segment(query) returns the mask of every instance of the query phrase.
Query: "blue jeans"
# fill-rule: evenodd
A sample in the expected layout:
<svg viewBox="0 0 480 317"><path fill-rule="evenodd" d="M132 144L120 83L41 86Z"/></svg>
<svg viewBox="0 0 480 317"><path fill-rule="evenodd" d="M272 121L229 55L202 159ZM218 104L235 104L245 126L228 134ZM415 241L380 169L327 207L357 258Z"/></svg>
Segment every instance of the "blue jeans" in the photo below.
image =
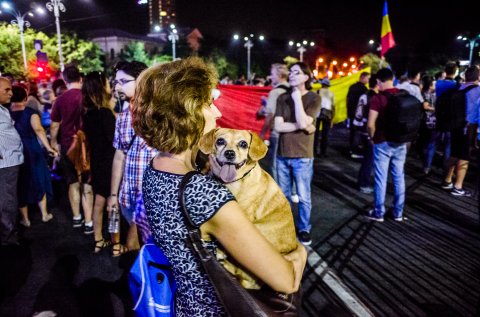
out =
<svg viewBox="0 0 480 317"><path fill-rule="evenodd" d="M432 163L436 150L436 145L439 138L439 132L435 130L428 130L428 137L426 141L425 154L424 168L431 168Z"/></svg>
<svg viewBox="0 0 480 317"><path fill-rule="evenodd" d="M439 139L440 137L444 147L443 152L444 150L443 163L445 167L446 165L446 164L451 155L451 132L442 132L440 133L439 134Z"/></svg>
<svg viewBox="0 0 480 317"><path fill-rule="evenodd" d="M382 142L374 145L374 159L375 181L374 187L375 207L375 217L383 217L385 214L385 200L389 167L391 171L394 188L393 211L394 218L402 217L405 200L405 187L404 166L406 158L407 148L405 143Z"/></svg>
<svg viewBox="0 0 480 317"><path fill-rule="evenodd" d="M274 180L278 183L277 171L276 164L276 160L278 148L279 139L279 135L275 133L272 131L269 139L270 143L265 159L268 163L268 168L266 168L266 171L271 175Z"/></svg>
<svg viewBox="0 0 480 317"><path fill-rule="evenodd" d="M309 232L311 231L310 217L312 205L311 200L311 184L313 176L313 158L286 158L277 156L277 168L278 184L291 204L291 196L292 182L294 179L296 186L296 191L299 198L299 203L298 208L299 214L299 218L297 222L298 232L304 231Z"/></svg>

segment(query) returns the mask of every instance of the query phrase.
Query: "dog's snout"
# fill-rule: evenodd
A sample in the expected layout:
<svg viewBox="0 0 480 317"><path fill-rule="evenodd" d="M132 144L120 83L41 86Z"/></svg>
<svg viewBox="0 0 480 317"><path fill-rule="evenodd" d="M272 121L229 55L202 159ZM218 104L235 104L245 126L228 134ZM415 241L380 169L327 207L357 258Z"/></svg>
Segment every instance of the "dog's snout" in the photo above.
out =
<svg viewBox="0 0 480 317"><path fill-rule="evenodd" d="M225 158L229 160L231 160L235 159L236 153L235 155L235 151L231 150L226 150L224 154Z"/></svg>

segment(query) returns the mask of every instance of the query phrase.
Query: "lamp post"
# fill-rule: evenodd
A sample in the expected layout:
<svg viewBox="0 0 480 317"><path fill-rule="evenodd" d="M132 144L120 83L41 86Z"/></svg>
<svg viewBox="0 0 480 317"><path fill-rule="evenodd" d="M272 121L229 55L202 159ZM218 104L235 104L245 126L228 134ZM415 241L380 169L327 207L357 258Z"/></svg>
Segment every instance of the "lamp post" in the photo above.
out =
<svg viewBox="0 0 480 317"><path fill-rule="evenodd" d="M459 35L457 38L458 40L467 41L466 47L469 47L469 66L473 65L472 64L472 60L474 47L477 47L478 45L477 41L480 41L480 34L479 34L476 36L471 38L466 36Z"/></svg>
<svg viewBox="0 0 480 317"><path fill-rule="evenodd" d="M20 33L22 51L24 66L24 70L27 71L28 69L27 61L25 44L24 35L24 29L32 24L24 18L28 15L32 17L34 16L31 9L23 14L18 11L13 9L11 5L7 2L2 2L1 7L6 11L3 11L7 13L15 18L15 19L11 21L11 25L18 25ZM43 13L41 8L37 8L36 11L41 14Z"/></svg>
<svg viewBox="0 0 480 317"><path fill-rule="evenodd" d="M245 35L244 40L245 41L244 46L247 50L247 82L250 81L251 77L251 49L254 45L252 40L254 39L254 34L250 34L249 38ZM234 40L239 40L240 36L236 33L233 37ZM262 41L266 39L263 35L259 35L258 40Z"/></svg>
<svg viewBox="0 0 480 317"><path fill-rule="evenodd" d="M306 51L307 50L306 47L308 46L312 47L316 45L315 44L313 41L308 42L307 40L303 40L302 42L298 42L295 44L295 42L293 41L289 41L289 46L292 46L296 45L297 48L297 53L298 51L300 55L299 58L300 62L303 62L303 55Z"/></svg>
<svg viewBox="0 0 480 317"><path fill-rule="evenodd" d="M171 32L168 36L168 38L172 43L172 60L176 60L176 42L179 38L177 30L174 24L170 24Z"/></svg>
<svg viewBox="0 0 480 317"><path fill-rule="evenodd" d="M59 54L60 66L61 71L65 70L64 69L64 63L62 49L61 37L60 28L60 23L59 19L60 11L65 13L66 9L64 5L61 1L62 0L52 0L51 2L47 2L46 5L47 9L51 12L53 11L55 18L57 37L58 50Z"/></svg>

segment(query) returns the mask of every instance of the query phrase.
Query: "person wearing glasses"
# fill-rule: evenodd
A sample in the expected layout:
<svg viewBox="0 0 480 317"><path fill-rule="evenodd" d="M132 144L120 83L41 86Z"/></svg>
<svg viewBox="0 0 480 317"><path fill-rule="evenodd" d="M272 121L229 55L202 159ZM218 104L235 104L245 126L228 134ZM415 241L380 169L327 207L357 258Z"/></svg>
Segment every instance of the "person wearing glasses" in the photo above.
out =
<svg viewBox="0 0 480 317"><path fill-rule="evenodd" d="M120 211L130 225L125 246L114 240L113 256L119 256L128 251L139 249L137 229L138 228L144 242L151 234L145 215L142 193L141 189L143 173L152 158L157 154L157 150L148 146L140 136L135 135L132 125L132 114L128 105L124 111L120 112L117 118L113 143L114 148L116 149L113 160L111 184L111 188L107 203L107 209L111 214L113 207ZM135 92L135 80L147 66L143 63L135 61L131 62L121 62L117 65L114 84L115 93L120 100L129 105Z"/></svg>
<svg viewBox="0 0 480 317"><path fill-rule="evenodd" d="M310 232L311 228L310 217L312 207L311 198L311 184L313 176L313 165L314 155L313 151L315 126L315 119L321 108L321 97L311 91L311 72L307 65L301 62L297 62L290 67L289 82L291 89L291 93L284 93L278 97L274 123L274 128L280 135L277 157L277 170L278 184L287 198L291 202L291 194L292 182L295 182L297 194L299 196L298 209L297 233L299 241L306 246L312 243Z"/></svg>
<svg viewBox="0 0 480 317"><path fill-rule="evenodd" d="M78 174L73 163L67 156L67 152L71 146L78 131L82 129L83 121L83 108L81 87L82 85L82 78L79 69L74 65L68 65L64 70L62 74L68 90L56 99L52 109L50 130L51 136L51 147L57 150L60 154L60 159L58 164L68 188L68 196L73 215L73 228L80 228L85 221L84 234L91 234L92 219L93 199L93 194L91 186L87 183L89 176L84 174L79 178ZM80 200L84 214L84 219L80 212Z"/></svg>

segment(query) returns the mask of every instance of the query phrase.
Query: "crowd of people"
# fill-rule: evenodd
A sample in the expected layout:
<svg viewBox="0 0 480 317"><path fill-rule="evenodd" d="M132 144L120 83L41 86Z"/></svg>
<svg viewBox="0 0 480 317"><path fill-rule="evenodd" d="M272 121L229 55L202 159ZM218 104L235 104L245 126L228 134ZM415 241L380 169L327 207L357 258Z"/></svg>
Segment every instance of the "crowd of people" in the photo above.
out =
<svg viewBox="0 0 480 317"><path fill-rule="evenodd" d="M112 82L100 71L83 75L75 65L67 65L61 78L48 85L22 84L6 77L0 77L0 239L2 245L18 244L17 225L31 227L28 206L38 206L43 223L55 217L47 208L52 197L52 171L58 172L67 186L73 227L82 229L84 234L94 236L93 253L109 247L114 257L139 249L142 244L153 239L173 265L178 291L176 310L179 316L221 314L223 310L209 280L201 272L201 266L185 242L187 232L180 209L178 189L182 176L196 168L191 151L202 136L214 128L221 114L214 104L217 75L212 67L200 59L193 57L148 68L141 62L120 62L115 67ZM405 183L404 166L408 151L415 151L421 157L425 176L431 172L435 155L440 149L443 155L443 183L438 185L456 196L470 196L471 192L463 187L472 148L476 146L480 104L479 70L477 66L468 67L459 79L457 63L447 63L444 73L435 78L413 70L397 83L393 71L384 67L374 74L361 72L359 81L350 87L347 98L350 156L361 161L358 173L358 189L365 194L373 194L374 206L366 217L382 223L386 213L385 200L388 176L391 172L394 187L393 220L402 222L405 199ZM265 159L269 172L291 203L298 202L297 236L300 244L312 244L310 215L312 211L311 185L314 173L314 159L327 157L328 137L336 113L335 98L329 78L319 79L322 87L318 92L311 92L312 74L306 63L298 62L288 67L280 62L272 65L269 80L272 88L265 101L264 114L265 120L260 137L270 134L268 152ZM212 251L221 246L240 264L277 292L292 293L298 289L306 259L305 249L300 245L290 254L283 256L275 250L247 219L226 187L209 175L196 175L187 187L185 200L191 216ZM121 243L119 230L104 232L104 210L111 216L120 213L129 224L125 241Z"/></svg>

